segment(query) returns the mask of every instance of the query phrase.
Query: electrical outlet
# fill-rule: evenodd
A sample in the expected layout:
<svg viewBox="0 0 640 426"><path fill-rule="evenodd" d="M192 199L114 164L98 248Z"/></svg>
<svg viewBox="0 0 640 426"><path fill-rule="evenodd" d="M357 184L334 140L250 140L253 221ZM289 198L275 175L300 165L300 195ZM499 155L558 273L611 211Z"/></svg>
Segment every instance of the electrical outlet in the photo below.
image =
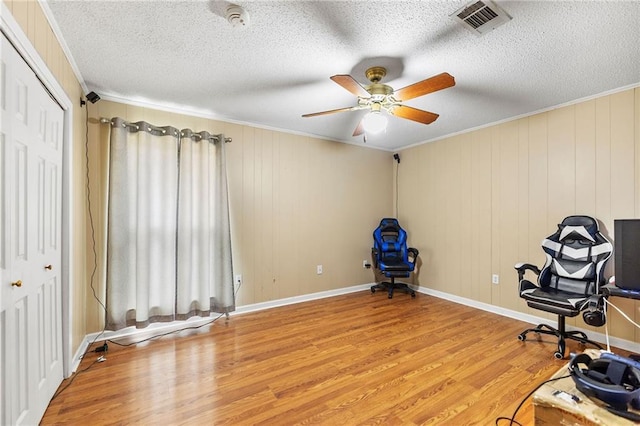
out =
<svg viewBox="0 0 640 426"><path fill-rule="evenodd" d="M499 275L497 274L493 274L492 277L492 284L499 284Z"/></svg>
<svg viewBox="0 0 640 426"><path fill-rule="evenodd" d="M235 281L236 291L242 284L242 276L241 274L237 274L235 277Z"/></svg>
<svg viewBox="0 0 640 426"><path fill-rule="evenodd" d="M366 259L364 260L363 261L362 266L365 270L367 268L368 262Z"/></svg>
<svg viewBox="0 0 640 426"><path fill-rule="evenodd" d="M317 265L317 274L320 275L323 273L323 266L321 265Z"/></svg>

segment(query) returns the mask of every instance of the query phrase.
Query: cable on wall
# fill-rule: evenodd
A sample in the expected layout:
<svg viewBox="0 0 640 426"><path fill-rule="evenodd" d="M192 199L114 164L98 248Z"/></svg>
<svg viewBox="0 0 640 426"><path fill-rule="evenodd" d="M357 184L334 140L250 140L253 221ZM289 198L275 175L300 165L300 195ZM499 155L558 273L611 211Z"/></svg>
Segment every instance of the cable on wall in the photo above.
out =
<svg viewBox="0 0 640 426"><path fill-rule="evenodd" d="M95 275L97 271L97 255L95 235L95 229L91 203L90 173L89 156L89 130L88 105L85 109L85 155L86 165L85 169L86 173L87 208L88 211L91 234L93 262L93 266L90 278L90 285L95 299L102 308L106 315L106 307L97 295L94 283ZM102 334L105 331L103 327Z"/></svg>
<svg viewBox="0 0 640 426"><path fill-rule="evenodd" d="M399 171L400 157L398 153L394 153L393 157L396 162L395 173L396 171L395 182L395 207L396 211L395 213L395 217L398 218L399 214L399 184L398 179L399 175L398 173Z"/></svg>
<svg viewBox="0 0 640 426"><path fill-rule="evenodd" d="M97 271L97 255L95 235L95 229L91 204L90 176L89 153L89 125L88 106L85 101L81 99L80 105L85 107L85 172L87 200L87 207L91 232L92 250L93 259L94 263L90 277L90 286L94 298L103 309L106 315L106 308L103 302L98 298L94 284L95 275ZM94 365L99 362L103 362L105 358L101 356L88 366L82 370L77 371L66 385L58 390L51 399L52 401L71 385L78 375L87 371ZM88 344L86 350L79 359L83 359L88 353L97 352L97 349L92 350L90 349L105 331L104 326L102 331ZM100 99L99 97L94 101L88 98L93 103Z"/></svg>

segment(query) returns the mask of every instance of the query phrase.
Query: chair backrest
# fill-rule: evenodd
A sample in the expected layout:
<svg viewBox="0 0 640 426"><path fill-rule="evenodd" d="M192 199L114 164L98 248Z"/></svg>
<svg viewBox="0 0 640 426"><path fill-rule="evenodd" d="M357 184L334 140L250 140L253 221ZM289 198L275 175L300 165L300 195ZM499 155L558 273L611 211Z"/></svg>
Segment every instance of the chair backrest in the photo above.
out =
<svg viewBox="0 0 640 426"><path fill-rule="evenodd" d="M539 276L539 285L543 288L552 289L584 295L591 295L599 293L599 286L605 283L604 268L612 253L614 247L599 231L596 218L582 216L570 216L564 219L555 233L542 241L542 246L546 256L546 262Z"/></svg>
<svg viewBox="0 0 640 426"><path fill-rule="evenodd" d="M383 262L395 260L401 260L406 262L408 258L406 240L407 242L407 234L400 226L396 218L383 218L378 227L373 231L374 247L378 253L379 260Z"/></svg>

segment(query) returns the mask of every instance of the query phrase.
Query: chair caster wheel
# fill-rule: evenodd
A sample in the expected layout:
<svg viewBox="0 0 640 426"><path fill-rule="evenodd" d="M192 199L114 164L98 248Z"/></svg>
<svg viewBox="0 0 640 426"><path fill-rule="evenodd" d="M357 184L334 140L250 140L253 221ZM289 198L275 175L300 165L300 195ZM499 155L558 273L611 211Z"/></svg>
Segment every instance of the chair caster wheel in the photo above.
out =
<svg viewBox="0 0 640 426"><path fill-rule="evenodd" d="M414 298L416 297L416 293L415 292L411 292L411 297Z"/></svg>
<svg viewBox="0 0 640 426"><path fill-rule="evenodd" d="M376 291L374 287L370 287L372 288L370 289L372 294L376 292L374 291Z"/></svg>
<svg viewBox="0 0 640 426"><path fill-rule="evenodd" d="M562 359L564 358L564 354L560 352L556 351L554 354L554 357L557 359Z"/></svg>
<svg viewBox="0 0 640 426"><path fill-rule="evenodd" d="M392 293L391 295L390 293L388 296L388 299L392 299L393 297Z"/></svg>
<svg viewBox="0 0 640 426"><path fill-rule="evenodd" d="M526 335L522 334L520 334L517 336L518 340L523 341L527 340L526 339Z"/></svg>

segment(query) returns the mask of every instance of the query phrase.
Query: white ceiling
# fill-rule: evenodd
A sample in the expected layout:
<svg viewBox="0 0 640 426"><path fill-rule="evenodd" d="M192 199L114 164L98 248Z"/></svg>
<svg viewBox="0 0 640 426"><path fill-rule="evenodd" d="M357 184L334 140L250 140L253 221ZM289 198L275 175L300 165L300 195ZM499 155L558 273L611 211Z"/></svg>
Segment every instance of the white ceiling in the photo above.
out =
<svg viewBox="0 0 640 426"><path fill-rule="evenodd" d="M496 2L514 19L482 36L477 36L449 16L470 1L236 1L249 13L249 26L233 27L224 17L228 1L90 1L46 0L55 31L61 35L87 91L94 91L106 99L145 103L202 114L206 116L359 144L364 143L362 136L351 136L364 111L354 111L303 119L302 114L356 105L357 98L328 78L336 74L350 74L363 85L368 84L363 71L370 65L389 66L389 75L382 81L397 89L446 71L455 77L456 86L408 101L407 105L441 114L433 124L425 125L391 116L386 133L367 136L367 146L393 150L610 91L640 84L640 1L500 1Z"/></svg>

